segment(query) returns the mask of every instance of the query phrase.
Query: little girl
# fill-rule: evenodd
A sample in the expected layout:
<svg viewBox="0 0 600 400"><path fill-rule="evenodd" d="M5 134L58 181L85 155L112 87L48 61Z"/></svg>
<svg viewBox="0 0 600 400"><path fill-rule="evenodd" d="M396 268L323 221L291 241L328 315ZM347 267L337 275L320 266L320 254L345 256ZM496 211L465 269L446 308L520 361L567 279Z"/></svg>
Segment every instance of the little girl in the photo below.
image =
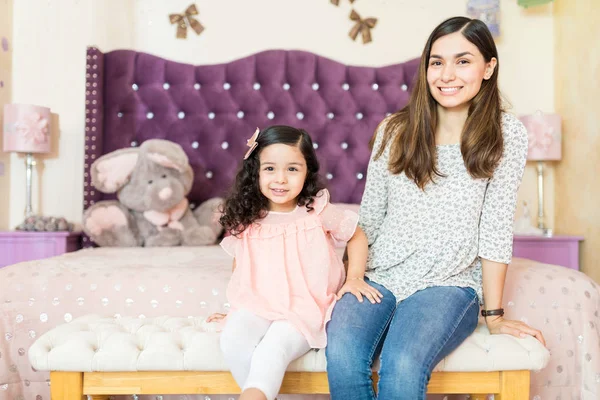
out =
<svg viewBox="0 0 600 400"><path fill-rule="evenodd" d="M310 137L304 130L286 126L273 126L261 131L257 130L248 142L249 149L245 156L231 195L226 201L220 222L229 234L220 244L234 258L232 277L226 292L232 311L227 315L221 338L221 350L234 378L243 391L240 400L263 399L274 399L278 393L288 364L313 348L324 348L326 344L325 324L329 321L335 301L345 293L353 293L361 302L363 294L372 302L380 302L381 293L363 281L368 248L366 237L357 224L357 213L338 208L329 202L329 193L320 185L318 177L319 166ZM342 261L334 249L334 241L347 242L348 260L347 279ZM208 321L217 321L226 317L222 314L213 314Z"/></svg>

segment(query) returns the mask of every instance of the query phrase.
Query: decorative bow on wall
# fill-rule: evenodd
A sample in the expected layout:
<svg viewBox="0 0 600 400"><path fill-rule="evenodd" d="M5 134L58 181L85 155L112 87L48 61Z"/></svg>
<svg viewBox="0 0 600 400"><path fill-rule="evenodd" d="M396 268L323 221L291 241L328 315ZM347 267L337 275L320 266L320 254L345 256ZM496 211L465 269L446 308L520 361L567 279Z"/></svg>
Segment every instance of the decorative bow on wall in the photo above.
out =
<svg viewBox="0 0 600 400"><path fill-rule="evenodd" d="M169 17L171 24L177 24L177 30L176 37L179 39L185 39L187 36L187 27L189 26L195 31L197 35L201 34L203 32L204 28L200 22L196 20L193 16L198 15L199 13L194 3L187 8L183 14L170 14Z"/></svg>
<svg viewBox="0 0 600 400"><path fill-rule="evenodd" d="M338 0L330 0L331 3L337 6L338 6L340 1ZM350 2L351 3L352 3L356 0L349 0Z"/></svg>
<svg viewBox="0 0 600 400"><path fill-rule="evenodd" d="M352 40L355 40L360 32L362 35L362 39L364 44L368 43L372 41L371 33L371 29L375 27L377 20L376 18L368 17L370 18L361 19L360 15L353 9L350 15L350 19L356 22L354 26L351 30L349 34Z"/></svg>

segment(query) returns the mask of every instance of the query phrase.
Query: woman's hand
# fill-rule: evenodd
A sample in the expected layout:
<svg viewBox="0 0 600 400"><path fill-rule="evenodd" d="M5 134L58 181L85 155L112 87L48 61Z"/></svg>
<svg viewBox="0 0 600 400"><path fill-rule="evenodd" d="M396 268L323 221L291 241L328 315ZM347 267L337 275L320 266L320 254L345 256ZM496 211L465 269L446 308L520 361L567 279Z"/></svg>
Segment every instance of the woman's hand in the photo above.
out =
<svg viewBox="0 0 600 400"><path fill-rule="evenodd" d="M503 317L486 317L486 323L491 334L509 334L519 338L523 338L529 335L534 337L538 340L546 347L546 343L541 331L535 329L520 321L503 319Z"/></svg>
<svg viewBox="0 0 600 400"><path fill-rule="evenodd" d="M219 322L223 320L227 315L222 313L214 313L208 317L206 321L209 322Z"/></svg>
<svg viewBox="0 0 600 400"><path fill-rule="evenodd" d="M369 285L362 279L352 278L347 280L340 290L338 291L337 296L338 301L346 293L350 293L354 294L357 298L359 302L363 302L363 295L368 298L371 303L380 303L383 296L378 290Z"/></svg>

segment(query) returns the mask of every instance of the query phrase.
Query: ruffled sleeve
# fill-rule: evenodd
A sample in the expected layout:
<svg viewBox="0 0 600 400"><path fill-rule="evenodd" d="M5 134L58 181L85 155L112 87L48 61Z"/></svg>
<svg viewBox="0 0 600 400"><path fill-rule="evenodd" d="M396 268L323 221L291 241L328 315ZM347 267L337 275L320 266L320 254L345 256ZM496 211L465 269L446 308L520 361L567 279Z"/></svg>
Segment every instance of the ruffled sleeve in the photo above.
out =
<svg viewBox="0 0 600 400"><path fill-rule="evenodd" d="M229 236L224 237L220 244L220 245L225 251L227 253L231 256L235 258L236 257L236 253L238 246L241 241L241 239L237 237L232 235L227 235Z"/></svg>
<svg viewBox="0 0 600 400"><path fill-rule="evenodd" d="M358 214L350 210L341 208L329 202L329 192L325 189L321 190L315 198L315 202L314 207L315 211L319 216L325 230L338 242L346 242L352 238L356 229L358 222Z"/></svg>

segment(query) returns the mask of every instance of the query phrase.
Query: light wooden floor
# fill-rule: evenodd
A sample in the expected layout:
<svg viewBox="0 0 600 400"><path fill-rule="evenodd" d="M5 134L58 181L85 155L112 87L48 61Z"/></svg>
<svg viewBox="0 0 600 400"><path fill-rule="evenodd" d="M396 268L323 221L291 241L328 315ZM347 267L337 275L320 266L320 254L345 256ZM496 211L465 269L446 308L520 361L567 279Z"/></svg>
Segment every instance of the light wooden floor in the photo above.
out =
<svg viewBox="0 0 600 400"><path fill-rule="evenodd" d="M88 373L51 371L51 400L81 400L84 395L89 395L92 400L108 400L108 395L129 394L233 394L241 392L229 372L159 372L98 372ZM484 400L486 394L496 394L496 400L529 400L530 371L477 372L443 372L433 373L428 386L428 394L471 394L473 400ZM327 394L329 391L326 372L288 372L285 376L281 391L286 394ZM378 380L375 374L374 381Z"/></svg>

